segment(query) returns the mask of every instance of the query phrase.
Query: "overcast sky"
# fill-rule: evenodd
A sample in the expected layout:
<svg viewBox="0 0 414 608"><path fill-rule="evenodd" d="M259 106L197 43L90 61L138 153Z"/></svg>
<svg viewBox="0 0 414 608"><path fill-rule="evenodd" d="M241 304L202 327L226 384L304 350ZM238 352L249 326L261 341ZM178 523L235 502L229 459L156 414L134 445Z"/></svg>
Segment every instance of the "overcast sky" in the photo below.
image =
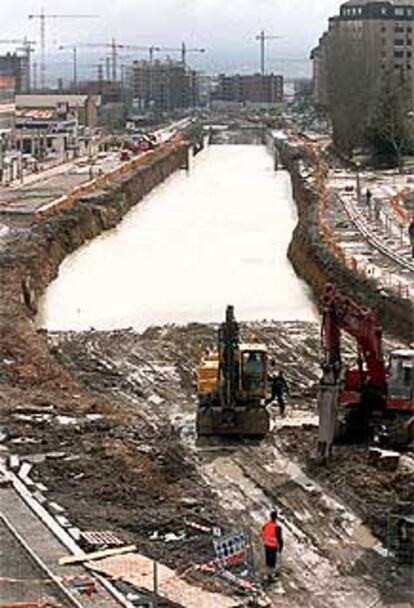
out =
<svg viewBox="0 0 414 608"><path fill-rule="evenodd" d="M284 37L268 43L268 58L270 70L279 66L286 57L305 60L327 24L328 16L337 13L340 4L339 0L42 0L0 0L1 28L0 38L22 37L27 34L36 41L39 37L39 23L27 20L28 12L38 13L43 5L47 13L95 13L101 16L95 20L49 20L47 24L47 42L49 49L58 44L81 42L108 42L113 35L119 42L142 45L153 44L158 45L179 46L183 39L190 46L205 47L209 53L194 62L207 70L252 70L258 68L258 46L253 37L263 28L270 34L278 34ZM286 63L294 66L294 60ZM196 55L189 61L195 61Z"/></svg>

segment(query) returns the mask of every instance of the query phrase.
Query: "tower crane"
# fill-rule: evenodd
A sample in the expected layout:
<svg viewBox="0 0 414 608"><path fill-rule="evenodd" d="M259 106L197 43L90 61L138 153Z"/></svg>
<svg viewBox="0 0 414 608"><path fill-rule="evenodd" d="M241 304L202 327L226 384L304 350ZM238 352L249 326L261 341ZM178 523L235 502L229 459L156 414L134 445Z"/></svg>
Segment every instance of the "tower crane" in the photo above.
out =
<svg viewBox="0 0 414 608"><path fill-rule="evenodd" d="M60 45L58 50L65 50L69 49L72 50L73 54L73 83L75 90L77 87L77 74L78 70L77 61L77 46L75 45Z"/></svg>
<svg viewBox="0 0 414 608"><path fill-rule="evenodd" d="M25 55L27 68L27 77L26 88L28 92L30 89L30 76L31 68L30 70L31 57L31 53L34 52L35 41L28 40L26 36L22 39L14 39L0 40L0 44L4 44L9 45L9 44L18 45L22 45L16 49L23 51Z"/></svg>
<svg viewBox="0 0 414 608"><path fill-rule="evenodd" d="M256 40L260 42L260 61L261 75L264 76L265 74L265 59L266 41L271 40L280 39L282 36L267 35L263 29L257 37L256 35Z"/></svg>
<svg viewBox="0 0 414 608"><path fill-rule="evenodd" d="M157 50L161 51L172 52L181 52L181 60L185 67L186 65L187 53L200 53L204 54L206 52L206 48L187 48L186 43L183 41L180 48L174 47L163 47Z"/></svg>
<svg viewBox="0 0 414 608"><path fill-rule="evenodd" d="M117 76L118 50L126 50L149 51L150 62L153 60L154 52L161 50L159 47L153 45L149 46L145 46L126 44L117 43L114 38L110 43L85 43L78 45L78 47L97 48L110 48L112 56L112 79L114 82L117 80Z"/></svg>
<svg viewBox="0 0 414 608"><path fill-rule="evenodd" d="M42 8L40 14L29 14L28 17L31 20L38 19L40 22L40 36L41 54L40 77L40 85L42 89L45 87L46 63L45 55L46 47L46 20L51 19L82 19L97 18L99 15L75 14L46 14Z"/></svg>

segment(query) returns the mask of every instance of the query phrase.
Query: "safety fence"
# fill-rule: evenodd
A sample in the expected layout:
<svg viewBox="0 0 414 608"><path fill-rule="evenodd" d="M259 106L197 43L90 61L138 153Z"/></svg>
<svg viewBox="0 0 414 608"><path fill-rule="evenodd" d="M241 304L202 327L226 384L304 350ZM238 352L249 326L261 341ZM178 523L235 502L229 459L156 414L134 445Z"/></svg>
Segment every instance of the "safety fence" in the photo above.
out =
<svg viewBox="0 0 414 608"><path fill-rule="evenodd" d="M318 232L326 247L337 260L348 268L370 279L374 279L380 284L382 288L392 290L400 297L409 299L414 297L414 285L393 272L378 268L362 256L357 256L347 252L338 240L337 236L327 220L327 208L333 194L329 182L329 167L317 146L308 139L298 135L299 141L305 151L307 160L315 167L311 178L317 192L317 208L316 212ZM403 199L411 190L405 189L389 199L387 206L382 206L381 210L377 213L379 221L387 234L397 240L400 245L408 244L408 234L409 212L401 206ZM386 256L391 259L405 270L414 271L414 263L383 243L383 239L374 236L368 224L363 219L363 214L351 201L344 198L337 197L344 207L347 214L363 238L369 242L373 247Z"/></svg>
<svg viewBox="0 0 414 608"><path fill-rule="evenodd" d="M384 201L376 197L373 202L372 208L366 209L365 214L368 220L376 222L388 238L393 239L402 246L410 244L408 232L408 228L410 221L410 215L407 209L402 206L402 202L413 191L409 188L405 188Z"/></svg>

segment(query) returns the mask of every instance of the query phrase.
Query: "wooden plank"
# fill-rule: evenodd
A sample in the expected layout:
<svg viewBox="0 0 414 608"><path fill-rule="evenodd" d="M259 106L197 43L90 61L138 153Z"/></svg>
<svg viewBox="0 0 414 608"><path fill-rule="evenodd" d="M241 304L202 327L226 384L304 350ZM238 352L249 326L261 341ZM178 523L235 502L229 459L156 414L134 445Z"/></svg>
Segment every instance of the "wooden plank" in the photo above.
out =
<svg viewBox="0 0 414 608"><path fill-rule="evenodd" d="M70 556L66 556L59 559L59 565L66 565L80 563L87 561L91 561L119 555L127 553L134 553L137 549L136 545L130 545L119 548L116 548L99 551L97 551L87 554Z"/></svg>

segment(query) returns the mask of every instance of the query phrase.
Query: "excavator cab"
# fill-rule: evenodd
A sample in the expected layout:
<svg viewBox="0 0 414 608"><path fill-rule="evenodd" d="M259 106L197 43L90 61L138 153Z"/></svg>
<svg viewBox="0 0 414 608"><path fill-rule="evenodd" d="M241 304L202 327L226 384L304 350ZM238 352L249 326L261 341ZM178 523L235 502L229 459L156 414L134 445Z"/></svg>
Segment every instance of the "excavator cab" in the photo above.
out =
<svg viewBox="0 0 414 608"><path fill-rule="evenodd" d="M372 436L380 426L386 428L389 444L410 443L414 417L414 350L410 349L396 351L391 354L390 364L388 368L383 354L382 331L376 312L360 306L337 290L334 285L328 284L323 295L322 346L324 357L319 406L320 410L320 442L331 446L334 437L335 425L331 423L337 416L338 412L344 416L337 426L336 440L358 439ZM355 339L358 347L358 367L353 369L344 368L341 351L341 335L344 331Z"/></svg>
<svg viewBox="0 0 414 608"><path fill-rule="evenodd" d="M395 351L391 354L390 359L388 382L388 409L394 409L411 411L411 416L414 411L414 350L407 349Z"/></svg>
<svg viewBox="0 0 414 608"><path fill-rule="evenodd" d="M227 307L226 322L219 327L217 349L203 359L197 369L197 390L199 403L196 422L198 436L219 436L264 437L270 429L270 421L266 406L268 363L267 349L265 345L255 343L241 344L239 338L239 327L235 320L233 307Z"/></svg>

